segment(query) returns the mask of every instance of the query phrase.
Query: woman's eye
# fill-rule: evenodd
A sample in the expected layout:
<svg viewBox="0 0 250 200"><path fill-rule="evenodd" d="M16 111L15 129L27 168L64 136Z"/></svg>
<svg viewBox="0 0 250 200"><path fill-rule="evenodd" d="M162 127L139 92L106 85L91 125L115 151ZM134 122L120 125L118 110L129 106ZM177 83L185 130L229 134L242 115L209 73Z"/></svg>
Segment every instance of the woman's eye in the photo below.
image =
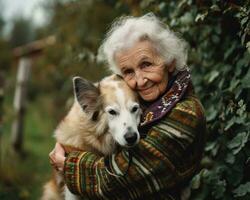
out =
<svg viewBox="0 0 250 200"><path fill-rule="evenodd" d="M152 63L147 61L145 61L141 63L141 66L144 67L148 67L152 65Z"/></svg>
<svg viewBox="0 0 250 200"><path fill-rule="evenodd" d="M108 111L109 114L114 116L118 114L117 113L116 111L111 109L111 110Z"/></svg>
<svg viewBox="0 0 250 200"><path fill-rule="evenodd" d="M123 71L124 76L125 75L129 75L133 73L133 70L131 69L127 69Z"/></svg>
<svg viewBox="0 0 250 200"><path fill-rule="evenodd" d="M138 106L134 106L131 111L133 113L134 113L138 110Z"/></svg>

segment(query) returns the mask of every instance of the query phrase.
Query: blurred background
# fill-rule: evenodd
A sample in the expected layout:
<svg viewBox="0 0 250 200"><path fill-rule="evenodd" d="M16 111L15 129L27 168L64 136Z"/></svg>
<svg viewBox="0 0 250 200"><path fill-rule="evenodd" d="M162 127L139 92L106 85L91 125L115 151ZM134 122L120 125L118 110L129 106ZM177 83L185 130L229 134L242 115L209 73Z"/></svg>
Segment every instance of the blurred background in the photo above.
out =
<svg viewBox="0 0 250 200"><path fill-rule="evenodd" d="M53 131L58 123L63 117L72 103L72 77L77 75L96 81L108 74L103 63L97 63L96 58L97 52L105 33L115 18L124 15L141 15L151 11L163 20L170 28L179 33L189 43L189 58L188 62L191 69L196 92L201 99L206 111L208 130L207 142L200 173L194 177L190 185L192 192L192 199L250 199L250 96L250 16L250 1L232 0L223 1L217 0L206 1L198 0L178 0L174 1L152 0L13 0L0 0L0 199L39 199L42 191L42 186L50 176L51 170L48 160L48 154L54 146Z"/></svg>

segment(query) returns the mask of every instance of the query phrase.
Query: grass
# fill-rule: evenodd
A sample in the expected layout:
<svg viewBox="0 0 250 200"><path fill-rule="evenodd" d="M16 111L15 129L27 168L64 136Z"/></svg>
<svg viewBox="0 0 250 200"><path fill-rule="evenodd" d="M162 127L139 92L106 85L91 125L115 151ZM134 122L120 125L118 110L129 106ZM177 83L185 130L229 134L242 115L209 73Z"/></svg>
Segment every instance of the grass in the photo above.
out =
<svg viewBox="0 0 250 200"><path fill-rule="evenodd" d="M22 155L19 155L14 152L11 147L10 137L12 120L11 119L11 104L5 106L5 115L4 122L6 122L3 127L3 134L0 140L0 191L0 200L35 199L40 199L43 184L50 178L51 168L48 159L48 155L54 145L54 140L52 137L56 122L50 114L49 100L44 99L39 102L29 104L25 120L24 142L23 147L24 151Z"/></svg>

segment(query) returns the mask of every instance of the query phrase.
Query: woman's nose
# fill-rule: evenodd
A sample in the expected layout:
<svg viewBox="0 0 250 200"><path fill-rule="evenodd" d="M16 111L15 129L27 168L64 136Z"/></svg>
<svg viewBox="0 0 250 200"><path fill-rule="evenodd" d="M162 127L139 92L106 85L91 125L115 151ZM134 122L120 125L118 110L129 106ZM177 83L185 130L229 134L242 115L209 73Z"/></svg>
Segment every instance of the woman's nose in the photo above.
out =
<svg viewBox="0 0 250 200"><path fill-rule="evenodd" d="M137 86L140 87L144 85L145 83L145 78L142 72L138 71L137 70L136 75L135 79L136 77Z"/></svg>

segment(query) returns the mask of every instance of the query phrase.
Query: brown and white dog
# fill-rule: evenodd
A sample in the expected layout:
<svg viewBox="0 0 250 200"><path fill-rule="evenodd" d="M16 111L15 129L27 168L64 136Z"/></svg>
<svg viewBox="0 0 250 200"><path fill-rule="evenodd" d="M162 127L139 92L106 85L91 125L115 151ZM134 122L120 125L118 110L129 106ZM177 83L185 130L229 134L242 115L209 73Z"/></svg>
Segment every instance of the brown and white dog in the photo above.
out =
<svg viewBox="0 0 250 200"><path fill-rule="evenodd" d="M100 155L107 155L113 153L117 144L123 147L129 147L134 145L139 142L140 136L137 128L139 124L141 112L136 94L129 88L122 78L116 75L112 75L103 79L98 83L94 84L86 80L79 77L73 78L73 82L75 101L69 112L56 129L55 134L56 141L62 144L67 152L74 150L90 151ZM45 185L42 200L78 199L78 197L70 192L64 183L63 176L60 172L54 170L53 178Z"/></svg>

